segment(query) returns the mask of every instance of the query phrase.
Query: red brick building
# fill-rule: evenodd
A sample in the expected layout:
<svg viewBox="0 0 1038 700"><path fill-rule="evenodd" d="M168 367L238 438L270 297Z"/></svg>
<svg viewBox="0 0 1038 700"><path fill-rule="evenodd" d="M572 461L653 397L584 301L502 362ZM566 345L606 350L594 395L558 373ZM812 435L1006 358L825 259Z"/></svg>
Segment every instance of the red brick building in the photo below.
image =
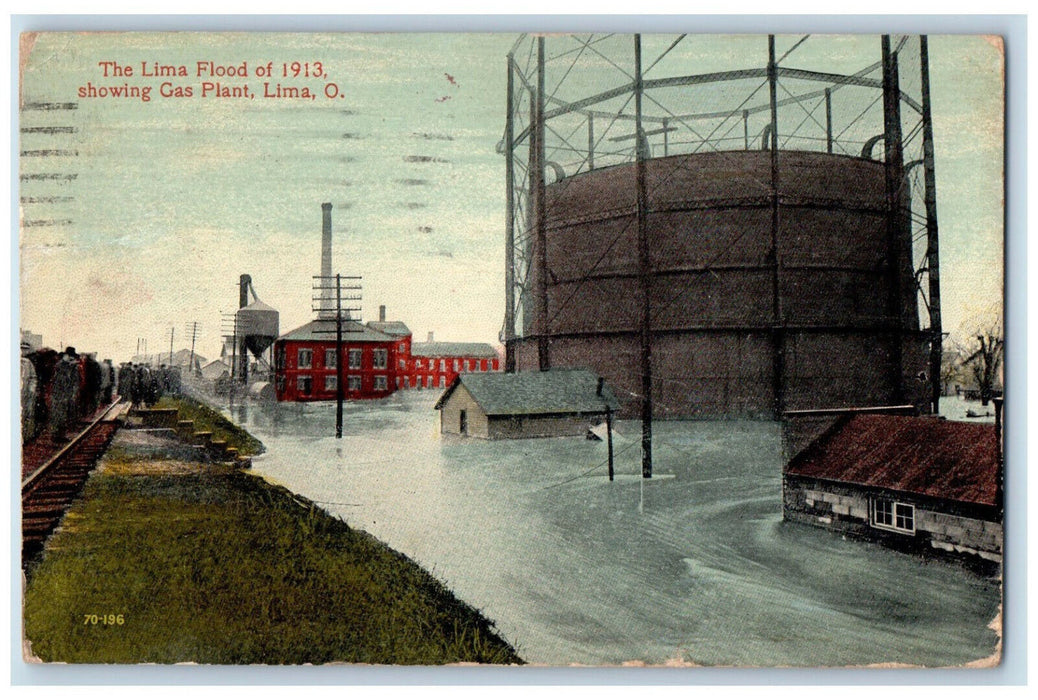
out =
<svg viewBox="0 0 1038 700"><path fill-rule="evenodd" d="M411 345L412 362L408 384L415 389L447 389L458 375L464 373L500 372L500 361L498 353L491 345L484 343L428 342Z"/></svg>
<svg viewBox="0 0 1038 700"><path fill-rule="evenodd" d="M396 351L391 384L397 389L405 389L410 387L410 377L412 338L412 334L409 328L401 321L385 321L384 307L380 307L380 321L367 323L367 326L379 332L396 339Z"/></svg>
<svg viewBox="0 0 1038 700"><path fill-rule="evenodd" d="M500 372L501 368L498 352L490 344L440 342L412 343L412 332L403 322L386 321L383 306L378 320L365 323L351 320L344 322L342 356L336 357L335 319L317 319L282 336L274 344L275 388L278 401L328 401L336 399L337 361L343 361L346 400L376 399L388 396L399 389L445 389L462 373Z"/></svg>
<svg viewBox="0 0 1038 700"><path fill-rule="evenodd" d="M345 398L349 400L382 398L391 395L398 387L398 377L406 374L410 358L410 331L400 334L407 327L400 323L396 333L382 332L372 325L349 320L343 323L343 339L341 356L336 353L336 331L334 319L318 319L292 331L276 340L274 348L276 397L280 401L316 401L335 400L337 395L338 361L343 363Z"/></svg>

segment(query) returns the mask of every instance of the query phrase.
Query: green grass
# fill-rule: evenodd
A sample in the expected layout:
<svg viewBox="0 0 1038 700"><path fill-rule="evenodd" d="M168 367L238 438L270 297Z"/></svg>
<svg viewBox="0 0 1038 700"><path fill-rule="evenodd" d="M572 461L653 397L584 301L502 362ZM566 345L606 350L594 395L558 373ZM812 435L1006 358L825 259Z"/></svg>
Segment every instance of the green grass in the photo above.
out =
<svg viewBox="0 0 1038 700"><path fill-rule="evenodd" d="M46 661L89 663L317 664L337 661L375 664L522 663L514 650L497 636L491 623L409 559L288 492L247 473L210 465L168 473L145 473L131 446L118 446L105 457L105 470L95 473L49 544L43 560L31 571L25 594L24 628L35 655ZM122 615L123 624L88 624L87 615Z"/></svg>
<svg viewBox="0 0 1038 700"><path fill-rule="evenodd" d="M178 408L179 420L193 420L197 432L207 431L212 432L214 440L225 440L229 446L237 448L242 456L261 454L265 449L262 443L242 428L229 420L213 408L192 398L185 396L178 397L164 396L156 404L155 408Z"/></svg>

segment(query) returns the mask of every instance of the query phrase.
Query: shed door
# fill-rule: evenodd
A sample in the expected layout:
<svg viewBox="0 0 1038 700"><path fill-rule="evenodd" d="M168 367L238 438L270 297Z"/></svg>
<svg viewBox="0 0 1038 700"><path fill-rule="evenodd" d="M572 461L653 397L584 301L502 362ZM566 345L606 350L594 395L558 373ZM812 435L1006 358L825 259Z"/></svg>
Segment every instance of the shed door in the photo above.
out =
<svg viewBox="0 0 1038 700"><path fill-rule="evenodd" d="M461 435L467 435L467 415L465 410L461 410L459 416L459 431Z"/></svg>

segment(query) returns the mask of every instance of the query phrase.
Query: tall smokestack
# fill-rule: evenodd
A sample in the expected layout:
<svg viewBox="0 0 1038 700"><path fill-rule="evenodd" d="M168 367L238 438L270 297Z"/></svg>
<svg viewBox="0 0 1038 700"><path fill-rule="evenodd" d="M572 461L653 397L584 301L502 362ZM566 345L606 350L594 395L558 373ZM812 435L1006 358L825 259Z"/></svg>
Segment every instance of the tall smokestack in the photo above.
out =
<svg viewBox="0 0 1038 700"><path fill-rule="evenodd" d="M321 259L321 270L320 274L322 278L320 285L322 289L321 296L321 310L320 317L329 318L335 318L334 308L335 300L332 280L329 279L332 274L332 223L331 219L332 203L322 203L322 236Z"/></svg>
<svg viewBox="0 0 1038 700"><path fill-rule="evenodd" d="M386 322L386 305L379 305L379 322Z"/></svg>

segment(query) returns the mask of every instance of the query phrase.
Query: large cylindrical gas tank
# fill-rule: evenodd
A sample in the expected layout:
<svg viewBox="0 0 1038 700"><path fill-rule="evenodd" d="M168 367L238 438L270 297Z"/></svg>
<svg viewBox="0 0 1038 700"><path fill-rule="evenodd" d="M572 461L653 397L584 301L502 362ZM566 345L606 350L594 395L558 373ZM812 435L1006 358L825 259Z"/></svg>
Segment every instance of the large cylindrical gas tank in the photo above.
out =
<svg viewBox="0 0 1038 700"><path fill-rule="evenodd" d="M883 164L868 159L813 152L780 151L774 190L769 151L732 151L671 156L646 161L647 223L655 408L659 416L773 415L777 389L786 409L824 405L877 405L910 398L926 365L926 344L919 339L915 296L902 293L912 282L910 261L899 262L891 247L901 245L902 233L891 228ZM635 165L629 164L586 172L546 186L547 316L551 366L591 367L625 395L629 414L640 396L641 269L639 260ZM537 367L537 313L526 313L519 351L520 368ZM530 281L539 279L538 252L530 248ZM528 311L538 308L541 292L535 283Z"/></svg>

